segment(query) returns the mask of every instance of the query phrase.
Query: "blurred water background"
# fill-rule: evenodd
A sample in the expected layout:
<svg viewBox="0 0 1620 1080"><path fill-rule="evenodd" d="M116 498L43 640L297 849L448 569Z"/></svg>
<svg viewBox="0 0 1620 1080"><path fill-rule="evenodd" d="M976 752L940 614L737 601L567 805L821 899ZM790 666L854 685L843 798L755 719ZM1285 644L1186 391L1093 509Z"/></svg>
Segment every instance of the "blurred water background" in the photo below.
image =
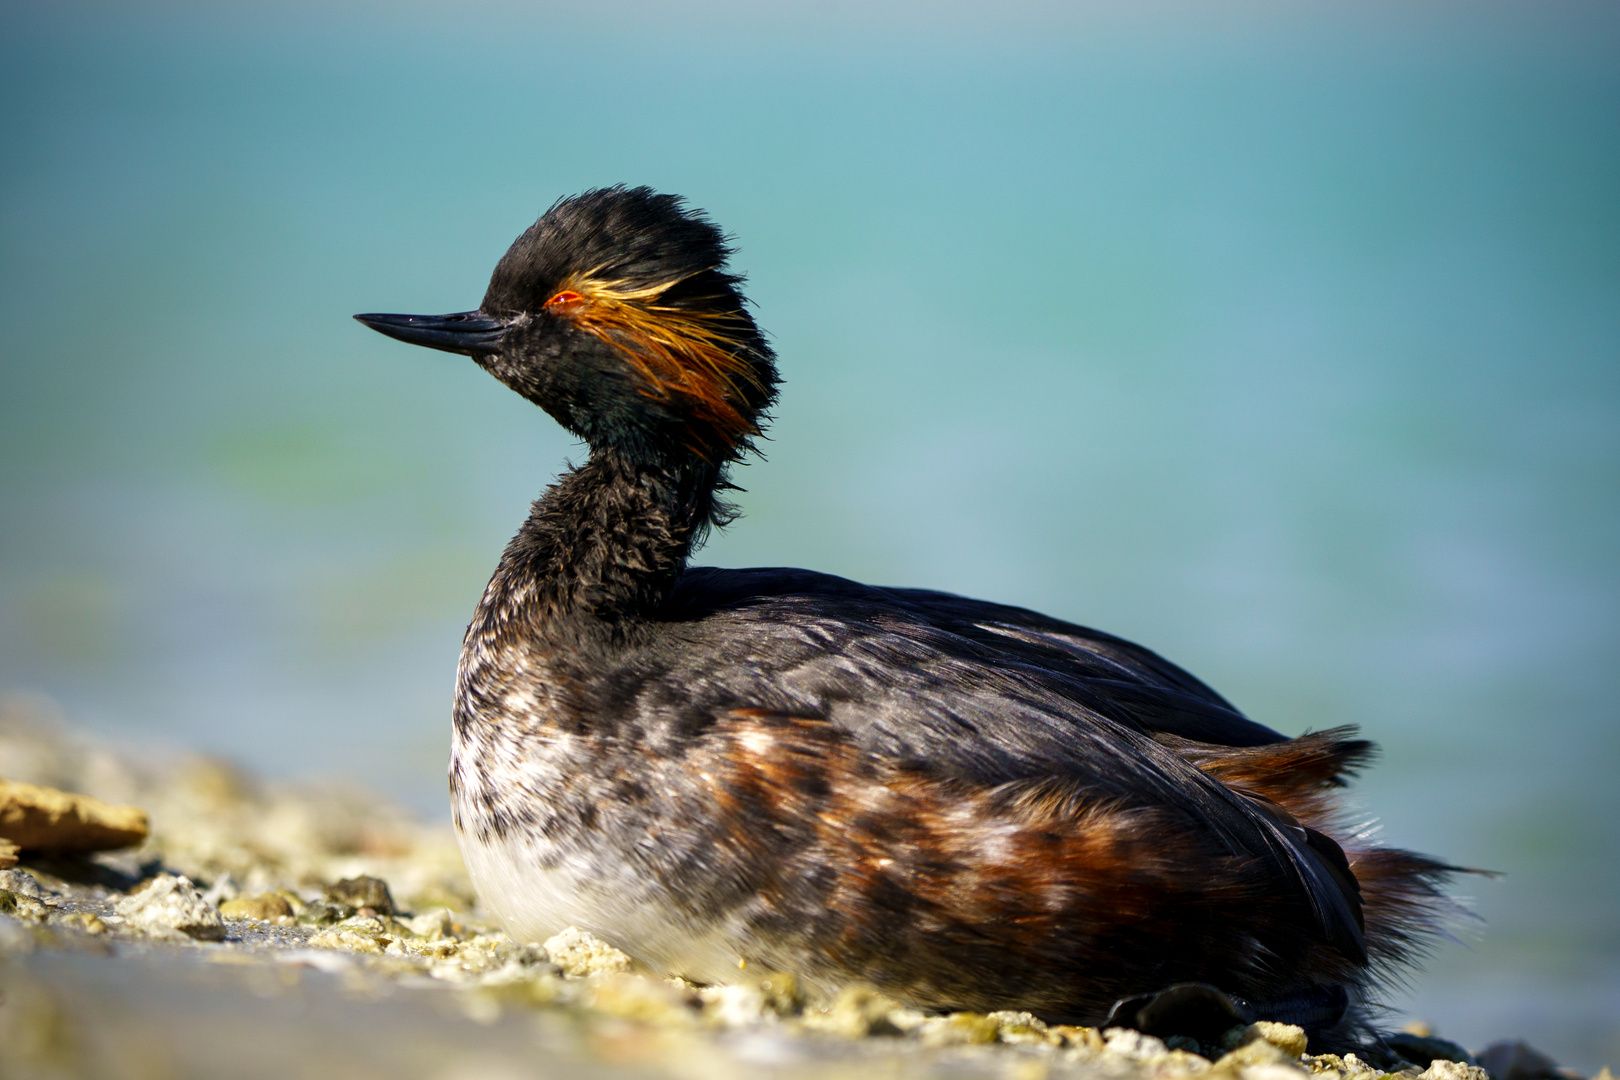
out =
<svg viewBox="0 0 1620 1080"><path fill-rule="evenodd" d="M460 359L392 343L348 321L352 312L472 308L504 246L557 196L622 180L687 194L733 234L788 380L766 463L742 470L747 516L701 555L719 565L787 564L1016 602L1138 639L1200 674L1259 720L1288 732L1358 722L1387 752L1356 790L1388 840L1508 874L1464 883L1480 915L1393 1004L1469 1045L1522 1035L1579 1069L1620 1057L1620 46L1614 7L1437 5L1115 6L394 6L343 4L6 6L0 48L0 689L54 704L71 723L131 744L200 747L272 775L348 775L442 818L452 675L461 629L501 547L541 487L578 448L539 412Z"/></svg>

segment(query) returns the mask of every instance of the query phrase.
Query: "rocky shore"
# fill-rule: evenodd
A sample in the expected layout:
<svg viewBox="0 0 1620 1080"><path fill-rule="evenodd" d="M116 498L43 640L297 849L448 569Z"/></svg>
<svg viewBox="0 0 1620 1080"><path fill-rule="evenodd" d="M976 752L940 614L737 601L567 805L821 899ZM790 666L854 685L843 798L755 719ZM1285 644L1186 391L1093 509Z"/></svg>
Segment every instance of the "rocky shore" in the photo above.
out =
<svg viewBox="0 0 1620 1080"><path fill-rule="evenodd" d="M1364 1080L1566 1080L1572 1076L1522 1044L1500 1043L1475 1056L1424 1031L1409 1032L1398 1045L1411 1063L1312 1054L1300 1029L1264 1022L1227 1031L1216 1043L1047 1024L1025 1013L923 1015L856 985L829 1001L807 1001L787 973L741 971L731 986L696 986L641 970L612 946L572 929L542 944L510 941L480 912L448 829L424 826L361 790L266 783L204 758L139 762L49 724L23 703L0 704L0 867L0 922L0 1077L299 1077L460 1078L646 1076L723 1080L730 1077L1082 1077L1233 1080L1303 1080L1311 1076Z"/></svg>

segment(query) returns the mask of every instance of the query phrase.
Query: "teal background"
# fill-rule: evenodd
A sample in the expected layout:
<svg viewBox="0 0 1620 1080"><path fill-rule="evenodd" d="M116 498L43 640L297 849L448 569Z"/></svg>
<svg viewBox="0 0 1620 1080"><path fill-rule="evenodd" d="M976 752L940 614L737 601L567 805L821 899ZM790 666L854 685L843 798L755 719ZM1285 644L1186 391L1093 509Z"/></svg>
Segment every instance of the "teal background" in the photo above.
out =
<svg viewBox="0 0 1620 1080"><path fill-rule="evenodd" d="M504 246L557 196L623 180L687 194L732 233L787 379L766 462L741 470L747 515L700 556L714 564L789 564L1019 603L1138 639L1202 675L1257 719L1287 732L1357 722L1387 753L1354 790L1385 839L1508 875L1462 883L1479 915L1391 1005L1470 1045L1520 1035L1583 1071L1620 1063L1620 259L1620 20L1611 6L1390 4L1071 6L398 6L4 5L0 53L0 689L55 702L70 722L131 744L201 747L272 775L352 776L442 818L449 700L460 631L505 539L575 446L544 416L463 361L388 341L348 321L353 311L452 311L474 306Z"/></svg>

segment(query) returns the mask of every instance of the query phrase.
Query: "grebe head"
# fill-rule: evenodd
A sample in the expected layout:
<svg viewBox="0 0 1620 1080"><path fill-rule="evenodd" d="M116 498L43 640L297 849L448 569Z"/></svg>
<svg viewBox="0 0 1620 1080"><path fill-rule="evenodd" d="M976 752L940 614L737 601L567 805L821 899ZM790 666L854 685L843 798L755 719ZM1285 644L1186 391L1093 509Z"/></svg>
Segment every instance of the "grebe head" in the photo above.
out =
<svg viewBox="0 0 1620 1080"><path fill-rule="evenodd" d="M496 267L478 310L443 316L368 314L354 316L373 329L401 340L470 356L501 381L541 407L595 449L608 449L636 459L698 458L716 466L742 455L762 429L777 383L774 355L746 308L740 277L726 270L731 247L703 212L687 208L678 197L620 185L560 200L515 241Z"/></svg>

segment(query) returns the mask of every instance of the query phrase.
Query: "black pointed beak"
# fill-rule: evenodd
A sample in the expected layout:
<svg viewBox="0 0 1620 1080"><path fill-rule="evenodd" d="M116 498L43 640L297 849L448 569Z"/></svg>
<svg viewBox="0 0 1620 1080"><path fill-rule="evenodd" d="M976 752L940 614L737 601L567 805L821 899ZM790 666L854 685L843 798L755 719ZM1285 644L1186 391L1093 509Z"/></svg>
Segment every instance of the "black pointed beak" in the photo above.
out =
<svg viewBox="0 0 1620 1080"><path fill-rule="evenodd" d="M385 335L406 342L470 356L496 352L510 322L475 311L437 316L390 314L357 314L354 319Z"/></svg>

